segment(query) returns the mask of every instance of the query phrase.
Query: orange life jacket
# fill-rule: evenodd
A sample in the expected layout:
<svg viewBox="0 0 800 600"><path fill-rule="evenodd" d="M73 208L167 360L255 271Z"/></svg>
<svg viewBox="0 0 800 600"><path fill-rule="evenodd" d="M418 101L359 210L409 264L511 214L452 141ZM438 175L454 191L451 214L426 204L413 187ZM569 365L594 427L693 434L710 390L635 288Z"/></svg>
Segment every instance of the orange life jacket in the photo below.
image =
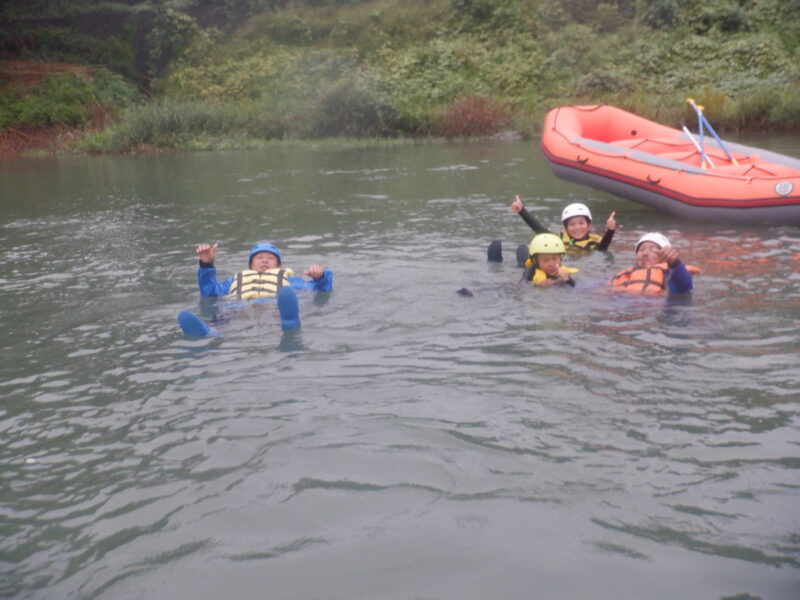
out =
<svg viewBox="0 0 800 600"><path fill-rule="evenodd" d="M660 263L649 267L633 267L619 272L612 280L612 286L615 290L639 294L657 295L663 293L666 288L666 275L668 268L667 263Z"/></svg>

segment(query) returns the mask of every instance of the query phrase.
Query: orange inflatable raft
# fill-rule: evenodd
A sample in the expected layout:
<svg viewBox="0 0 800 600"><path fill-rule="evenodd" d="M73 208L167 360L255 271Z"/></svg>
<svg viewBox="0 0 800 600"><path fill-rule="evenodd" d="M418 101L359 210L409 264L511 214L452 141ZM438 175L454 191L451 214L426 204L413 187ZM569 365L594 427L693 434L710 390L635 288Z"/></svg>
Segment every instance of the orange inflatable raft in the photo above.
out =
<svg viewBox="0 0 800 600"><path fill-rule="evenodd" d="M765 223L800 224L800 159L723 140L722 145L708 136L700 147L698 137L657 123L608 105L596 106L564 106L551 110L545 119L541 147L547 162L557 176L648 205L687 219L733 223ZM706 155L705 167L701 147Z"/></svg>

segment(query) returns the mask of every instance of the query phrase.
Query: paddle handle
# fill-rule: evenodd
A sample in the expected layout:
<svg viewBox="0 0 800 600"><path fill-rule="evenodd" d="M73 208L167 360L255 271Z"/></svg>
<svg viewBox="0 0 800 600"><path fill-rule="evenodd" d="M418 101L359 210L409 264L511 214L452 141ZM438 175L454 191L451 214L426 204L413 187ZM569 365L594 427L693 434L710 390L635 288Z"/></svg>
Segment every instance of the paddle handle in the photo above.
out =
<svg viewBox="0 0 800 600"><path fill-rule="evenodd" d="M711 133L732 164L738 165L738 162L732 154L727 148L703 113L703 106L698 106L692 98L687 98L687 103L690 104L698 116L701 132L703 124Z"/></svg>

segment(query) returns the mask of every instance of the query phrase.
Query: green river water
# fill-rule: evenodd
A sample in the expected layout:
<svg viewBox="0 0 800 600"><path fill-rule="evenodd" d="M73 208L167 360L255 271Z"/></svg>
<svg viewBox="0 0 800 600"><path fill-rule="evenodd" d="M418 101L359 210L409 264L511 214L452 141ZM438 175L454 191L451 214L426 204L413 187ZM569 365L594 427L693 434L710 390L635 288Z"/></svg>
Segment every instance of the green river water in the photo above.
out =
<svg viewBox="0 0 800 600"><path fill-rule="evenodd" d="M240 152L18 159L1 162L0 359L0 597L35 599L501 599L796 600L800 595L800 232L797 227L688 223L635 203L555 179L533 143L492 141L345 148L328 145ZM251 244L271 240L296 272L318 262L335 272L332 294L299 293L302 329L282 334L274 306L251 307L222 325L220 339L187 339L177 327L177 312L213 310L197 296L195 244L219 241L218 269L222 278L244 267ZM543 222L555 228L565 203L586 202L599 229L614 210L619 228L609 253L568 259L580 271L575 289L521 287L512 251L532 234L508 206L516 193ZM688 263L701 267L692 296L671 302L608 295L603 282L632 263L634 240L650 229L664 232ZM800 139L775 137L743 141L800 156ZM506 262L487 264L485 247L494 237L505 242ZM476 292L470 299L455 294L463 286Z"/></svg>

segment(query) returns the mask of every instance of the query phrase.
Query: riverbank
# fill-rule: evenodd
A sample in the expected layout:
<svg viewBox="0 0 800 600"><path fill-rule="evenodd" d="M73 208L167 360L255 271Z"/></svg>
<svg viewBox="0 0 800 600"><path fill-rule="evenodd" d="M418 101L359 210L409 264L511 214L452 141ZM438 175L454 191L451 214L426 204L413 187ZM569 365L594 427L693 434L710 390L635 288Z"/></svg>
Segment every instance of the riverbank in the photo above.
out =
<svg viewBox="0 0 800 600"><path fill-rule="evenodd" d="M40 151L111 153L260 147L267 141L348 138L489 137L509 131L526 138L538 137L545 112L562 104L612 104L670 126L694 118L684 99L694 97L720 133L763 131L800 131L800 16L783 3L767 1L735 7L721 0L702 5L669 0L646 8L643 3L516 0L411 0L401 3L385 0L277 4L266 11L250 2L248 12L216 13L213 20L199 18L198 3L165 2L147 12L151 27L133 39L125 38L124 9L112 17L94 14L92 23L108 28L105 43L131 47L139 63L118 54L115 73L101 67L57 110L46 101L76 83L65 74L53 76L50 89L37 92L44 106L34 114L8 100L20 87L4 92L6 111L0 105L0 125L6 129L7 147L35 149ZM150 3L133 1L128 23L141 25L141 13ZM45 39L39 19L31 44ZM106 115L101 126L90 115L92 110ZM58 43L68 48L72 40L67 35ZM47 55L49 61L69 53Z"/></svg>

